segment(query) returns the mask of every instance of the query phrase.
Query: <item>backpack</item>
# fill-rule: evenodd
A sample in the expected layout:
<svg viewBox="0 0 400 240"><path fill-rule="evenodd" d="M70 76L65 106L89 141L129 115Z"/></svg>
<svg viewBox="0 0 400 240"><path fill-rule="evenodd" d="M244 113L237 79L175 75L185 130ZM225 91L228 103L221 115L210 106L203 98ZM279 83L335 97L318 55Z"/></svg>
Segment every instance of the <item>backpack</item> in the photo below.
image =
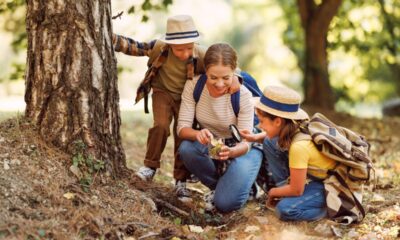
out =
<svg viewBox="0 0 400 240"><path fill-rule="evenodd" d="M363 184L371 180L371 170L374 170L371 158L369 154L370 145L364 137L344 127L339 126L330 121L330 120L320 113L316 113L307 121L300 125L300 132L295 135L292 142L303 140L312 140L321 153L337 162L335 168L327 172L328 176L324 181L328 217L338 222L345 224L349 224L355 222L361 222L365 216L365 210L362 204L362 190Z"/></svg>
<svg viewBox="0 0 400 240"><path fill-rule="evenodd" d="M253 97L260 97L262 96L262 92L258 86L256 80L249 74L247 72L241 71L239 77L238 75L240 83L243 85L251 92ZM197 104L199 100L207 80L207 76L204 74L202 74L196 84L194 88L193 95L196 105ZM231 102L234 113L237 118L240 111L240 91L238 91L232 94L231 95ZM259 120L255 113L254 116L254 121L253 125L255 126L259 124Z"/></svg>

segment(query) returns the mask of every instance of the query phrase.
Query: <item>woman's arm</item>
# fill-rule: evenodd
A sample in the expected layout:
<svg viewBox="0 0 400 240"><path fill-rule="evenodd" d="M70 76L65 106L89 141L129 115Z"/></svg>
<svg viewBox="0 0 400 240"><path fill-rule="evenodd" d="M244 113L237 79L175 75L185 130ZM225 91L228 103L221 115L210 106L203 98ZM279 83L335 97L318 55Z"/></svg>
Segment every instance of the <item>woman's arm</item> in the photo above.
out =
<svg viewBox="0 0 400 240"><path fill-rule="evenodd" d="M280 197L301 196L303 194L306 181L307 171L307 169L298 169L290 168L290 183L287 185L270 189L269 193L268 194L269 199L272 199L278 197Z"/></svg>
<svg viewBox="0 0 400 240"><path fill-rule="evenodd" d="M185 127L180 130L178 136L180 137L178 138L194 141L198 141L202 144L208 144L213 136L211 132L207 129L196 130L188 127Z"/></svg>
<svg viewBox="0 0 400 240"><path fill-rule="evenodd" d="M231 158L235 158L243 155L247 153L251 147L251 144L246 142L240 142L242 143L238 143L236 146L232 147L224 146L222 147L220 152L219 155L220 158L216 160L227 160Z"/></svg>

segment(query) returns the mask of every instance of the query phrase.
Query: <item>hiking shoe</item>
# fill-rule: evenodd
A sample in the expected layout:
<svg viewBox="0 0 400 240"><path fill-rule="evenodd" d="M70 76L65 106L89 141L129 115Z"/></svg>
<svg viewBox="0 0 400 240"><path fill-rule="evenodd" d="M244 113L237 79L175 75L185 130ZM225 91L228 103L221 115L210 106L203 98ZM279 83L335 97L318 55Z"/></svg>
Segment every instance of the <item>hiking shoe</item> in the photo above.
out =
<svg viewBox="0 0 400 240"><path fill-rule="evenodd" d="M261 198L263 194L263 190L261 188L257 183L258 182L254 182L251 188L249 195L248 201L257 200Z"/></svg>
<svg viewBox="0 0 400 240"><path fill-rule="evenodd" d="M215 206L214 199L215 191L213 190L209 192L204 195L203 199L205 204L204 205L204 209L207 211L212 211L216 209Z"/></svg>
<svg viewBox="0 0 400 240"><path fill-rule="evenodd" d="M198 177L197 177L193 174L191 174L189 178L187 180L188 183L196 183L200 181Z"/></svg>
<svg viewBox="0 0 400 240"><path fill-rule="evenodd" d="M145 166L141 167L140 167L138 171L134 174L143 180L144 181L152 181L153 178L156 172L156 170Z"/></svg>
<svg viewBox="0 0 400 240"><path fill-rule="evenodd" d="M175 192L178 199L179 200L182 202L191 202L192 200L191 196L191 192L186 188L186 182L178 180L177 179L175 186Z"/></svg>

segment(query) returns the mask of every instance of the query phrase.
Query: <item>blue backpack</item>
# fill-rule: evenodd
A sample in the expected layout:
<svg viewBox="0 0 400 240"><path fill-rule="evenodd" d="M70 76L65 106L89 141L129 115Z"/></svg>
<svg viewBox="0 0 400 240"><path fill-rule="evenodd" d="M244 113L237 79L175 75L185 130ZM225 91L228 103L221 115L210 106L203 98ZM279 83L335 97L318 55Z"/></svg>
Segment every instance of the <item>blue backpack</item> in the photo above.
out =
<svg viewBox="0 0 400 240"><path fill-rule="evenodd" d="M240 74L239 79L242 85L243 85L251 92L253 97L260 97L262 96L262 92L258 86L256 80L249 74L247 72L241 71ZM202 74L196 84L193 93L193 97L195 101L196 105L197 104L199 100L207 79L207 76L204 74ZM231 103L236 117L239 117L238 116L240 109L240 91L238 91L232 94L231 95ZM254 115L254 126L256 126L259 122L259 120L255 113Z"/></svg>

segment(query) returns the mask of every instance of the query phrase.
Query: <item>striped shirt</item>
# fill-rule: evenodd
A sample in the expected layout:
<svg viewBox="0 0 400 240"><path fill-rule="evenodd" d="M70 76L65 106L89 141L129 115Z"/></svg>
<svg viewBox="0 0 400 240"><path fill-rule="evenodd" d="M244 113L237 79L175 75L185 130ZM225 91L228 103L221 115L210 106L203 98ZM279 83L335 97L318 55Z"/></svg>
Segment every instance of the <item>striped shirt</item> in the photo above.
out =
<svg viewBox="0 0 400 240"><path fill-rule="evenodd" d="M229 129L229 124L235 124L240 131L246 129L250 131L253 129L254 107L251 100L252 96L249 90L242 85L240 88L240 111L237 118L235 115L230 98L230 94L226 94L220 97L215 98L210 95L206 85L200 96L198 103L196 105L193 95L194 88L200 76L196 76L194 80L186 82L182 95L182 100L179 114L177 130L178 135L182 129L187 127L192 128L193 121L195 116L201 127L210 130L214 137L225 138L231 138L232 136Z"/></svg>

